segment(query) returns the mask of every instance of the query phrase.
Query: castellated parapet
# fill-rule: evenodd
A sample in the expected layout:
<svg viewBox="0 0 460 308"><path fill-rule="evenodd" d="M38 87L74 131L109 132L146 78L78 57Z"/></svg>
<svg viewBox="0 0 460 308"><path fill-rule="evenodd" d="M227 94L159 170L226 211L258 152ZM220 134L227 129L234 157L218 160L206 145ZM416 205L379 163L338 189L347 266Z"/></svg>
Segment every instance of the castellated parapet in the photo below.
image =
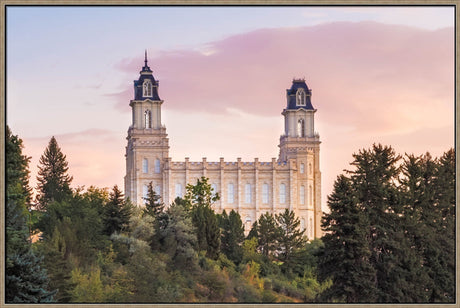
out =
<svg viewBox="0 0 460 308"><path fill-rule="evenodd" d="M314 115L316 111L311 104L311 91L303 79L295 79L290 89L287 90L287 106L282 113L285 123L285 133L280 136L279 157L265 163L256 158L250 162L243 162L240 158L232 162L226 162L223 157L218 161L209 161L205 158L198 162L190 161L188 157L181 161L172 161L169 155L169 145L165 126L161 124L161 106L163 102L158 95L158 82L154 78L146 60L139 79L134 81L135 94L130 103L132 110L133 122L128 131L126 157L125 196L139 206L143 206L148 184L152 182L153 187L165 205L171 204L177 196L184 197L187 184L196 184L197 178L207 177L214 191L219 193L220 199L211 206L217 212L234 210L239 212L247 234L255 221L266 212L276 214L288 209L294 211L301 223L301 229L305 230L309 239L321 237L321 177L319 161L320 142L318 133L314 132Z"/></svg>

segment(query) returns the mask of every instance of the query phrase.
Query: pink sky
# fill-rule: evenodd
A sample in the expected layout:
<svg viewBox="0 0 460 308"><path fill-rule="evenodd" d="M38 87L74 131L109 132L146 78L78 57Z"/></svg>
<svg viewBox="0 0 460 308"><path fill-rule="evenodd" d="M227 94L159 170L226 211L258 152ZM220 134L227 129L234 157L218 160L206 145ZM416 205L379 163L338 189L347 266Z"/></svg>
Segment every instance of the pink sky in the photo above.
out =
<svg viewBox="0 0 460 308"><path fill-rule="evenodd" d="M398 153L431 153L437 157L454 145L454 32L452 28L430 30L371 22L339 22L313 26L270 29L263 29L226 37L195 49L158 50L149 47L149 64L160 83L160 96L164 101L162 113L170 140L170 156L175 160L191 159L198 160L206 156L209 162L223 157L228 161L235 161L238 156L249 162L258 157L265 162L278 155L279 135L283 134L283 118L281 113L286 104L285 92L294 77L305 77L308 86L313 89L312 105L316 108L315 129L321 136L321 160L323 209L336 176L349 167L354 152L378 142L393 146ZM57 128L54 134L63 151L68 157L75 185L110 187L117 183L122 188L125 169L124 151L126 132L131 120L129 102L133 94L132 81L137 78L143 62L143 50L135 57L126 57L109 69L123 77L119 85L105 92L107 107L118 112L120 121L114 122L114 129L88 127L78 132L61 134ZM33 156L31 167L33 184L39 158L51 136L41 137L19 136L24 139L27 154Z"/></svg>

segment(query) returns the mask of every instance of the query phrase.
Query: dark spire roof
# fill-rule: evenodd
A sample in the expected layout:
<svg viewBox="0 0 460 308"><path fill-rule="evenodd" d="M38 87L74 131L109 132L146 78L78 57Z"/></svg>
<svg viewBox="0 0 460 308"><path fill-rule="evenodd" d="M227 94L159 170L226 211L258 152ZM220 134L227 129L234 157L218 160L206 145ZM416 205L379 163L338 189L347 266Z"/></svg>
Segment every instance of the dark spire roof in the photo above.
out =
<svg viewBox="0 0 460 308"><path fill-rule="evenodd" d="M142 69L140 73L142 74L143 72L146 73L152 73L151 69L150 68L147 63L148 62L147 59L147 52L145 49L145 54L144 67L142 67Z"/></svg>
<svg viewBox="0 0 460 308"><path fill-rule="evenodd" d="M143 66L138 80L134 80L134 91L135 89L134 98L136 100L143 100L148 99L157 101L161 100L158 94L158 90L159 82L154 78L153 73L148 64L147 55L147 51L145 50L144 66ZM150 80L152 87L152 91L151 96L144 96L143 87L145 80Z"/></svg>
<svg viewBox="0 0 460 308"><path fill-rule="evenodd" d="M311 102L311 89L309 89L305 81L305 79L293 79L292 85L291 88L286 90L287 92L287 109L298 109L302 108L308 110L314 110L314 109ZM303 90L305 94L305 105L301 106L297 106L296 94L299 89L303 89Z"/></svg>

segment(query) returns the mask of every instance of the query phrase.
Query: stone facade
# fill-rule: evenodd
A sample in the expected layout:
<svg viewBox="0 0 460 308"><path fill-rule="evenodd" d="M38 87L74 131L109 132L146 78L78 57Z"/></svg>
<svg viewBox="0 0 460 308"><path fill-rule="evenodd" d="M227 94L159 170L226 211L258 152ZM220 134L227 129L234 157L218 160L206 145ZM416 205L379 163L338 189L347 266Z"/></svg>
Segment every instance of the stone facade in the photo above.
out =
<svg viewBox="0 0 460 308"><path fill-rule="evenodd" d="M234 162L227 162L222 158L217 162L208 162L205 157L199 162L192 162L187 158L180 162L173 162L169 156L169 148L166 129L161 123L161 106L163 102L158 95L158 82L154 78L146 60L139 79L134 81L136 98L129 103L132 108L133 122L128 131L126 157L125 196L138 205L142 206L147 192L147 186L151 181L157 194L161 196L163 202L168 205L178 196L184 196L186 184L195 184L198 179L203 176L207 177L214 190L219 193L221 198L212 206L216 212L235 210L239 212L247 233L255 221L265 212L280 213L286 208L294 211L301 221L301 227L310 239L322 236L320 224L322 214L321 205L321 177L319 161L320 140L319 135L314 132L314 115L316 111L311 104L311 91L303 80L295 79L290 89L287 90L287 106L282 113L285 123L285 132L280 138L280 153L278 159L274 158L268 162L261 162L256 158L251 162L244 162L239 158Z"/></svg>

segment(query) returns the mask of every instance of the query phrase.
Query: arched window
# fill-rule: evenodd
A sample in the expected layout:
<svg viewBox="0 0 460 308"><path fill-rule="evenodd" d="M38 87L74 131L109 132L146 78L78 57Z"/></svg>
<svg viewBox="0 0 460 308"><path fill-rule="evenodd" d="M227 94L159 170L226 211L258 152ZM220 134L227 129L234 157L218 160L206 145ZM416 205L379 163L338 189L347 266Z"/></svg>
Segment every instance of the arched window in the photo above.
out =
<svg viewBox="0 0 460 308"><path fill-rule="evenodd" d="M305 93L304 89L300 88L297 91L296 96L297 94L296 103L299 106L304 106L306 105L305 98Z"/></svg>
<svg viewBox="0 0 460 308"><path fill-rule="evenodd" d="M143 84L143 96L146 97L152 97L152 84L150 80L148 79L146 79Z"/></svg>
<svg viewBox="0 0 460 308"><path fill-rule="evenodd" d="M148 159L146 158L144 158L142 162L142 167L143 173L148 173Z"/></svg>
<svg viewBox="0 0 460 308"><path fill-rule="evenodd" d="M305 124L304 119L299 119L297 125L297 133L298 137L304 137L305 135Z"/></svg>
<svg viewBox="0 0 460 308"><path fill-rule="evenodd" d="M251 194L251 184L247 183L245 186L245 203L250 204L251 202L252 197Z"/></svg>
<svg viewBox="0 0 460 308"><path fill-rule="evenodd" d="M305 229L305 220L303 217L300 222L301 222L300 227L300 231L304 231Z"/></svg>
<svg viewBox="0 0 460 308"><path fill-rule="evenodd" d="M161 164L159 159L157 159L155 160L154 171L156 173L160 173L161 169L160 163Z"/></svg>
<svg viewBox="0 0 460 308"><path fill-rule="evenodd" d="M233 183L229 183L228 185L228 189L227 190L228 196L227 196L228 198L227 202L229 203L233 203L234 201L234 187Z"/></svg>
<svg viewBox="0 0 460 308"><path fill-rule="evenodd" d="M280 204L285 204L286 200L286 186L283 182L281 185L280 183L280 194L279 198L280 200L279 199Z"/></svg>
<svg viewBox="0 0 460 308"><path fill-rule="evenodd" d="M269 185L265 183L262 186L262 203L264 204L268 204L269 202Z"/></svg>
<svg viewBox="0 0 460 308"><path fill-rule="evenodd" d="M305 187L302 185L300 188L300 204L305 204Z"/></svg>
<svg viewBox="0 0 460 308"><path fill-rule="evenodd" d="M309 187L309 193L308 191L309 195L309 203L311 207L313 204L313 190L311 184Z"/></svg>
<svg viewBox="0 0 460 308"><path fill-rule="evenodd" d="M145 121L145 128L151 128L151 114L150 110L146 110L144 113Z"/></svg>
<svg viewBox="0 0 460 308"><path fill-rule="evenodd" d="M300 165L300 173L302 173L302 175L305 171L305 166L302 162Z"/></svg>
<svg viewBox="0 0 460 308"><path fill-rule="evenodd" d="M182 197L182 185L180 183L176 183L175 188L175 193L176 197Z"/></svg>

